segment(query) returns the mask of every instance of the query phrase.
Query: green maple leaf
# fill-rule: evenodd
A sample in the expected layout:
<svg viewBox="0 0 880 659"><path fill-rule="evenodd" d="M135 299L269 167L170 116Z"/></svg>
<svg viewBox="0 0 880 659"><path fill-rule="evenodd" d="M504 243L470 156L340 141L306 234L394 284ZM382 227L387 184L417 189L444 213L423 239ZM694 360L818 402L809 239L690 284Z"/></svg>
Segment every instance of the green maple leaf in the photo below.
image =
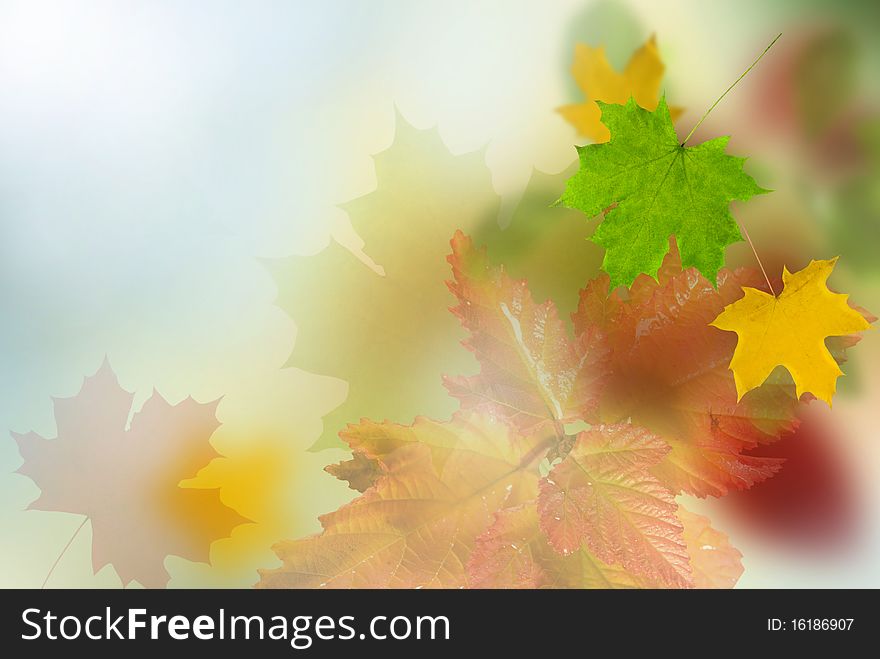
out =
<svg viewBox="0 0 880 659"><path fill-rule="evenodd" d="M606 249L602 267L611 277L611 286L630 285L638 274L645 273L655 277L668 248L668 237L676 235L684 267L695 267L713 283L723 263L725 246L742 239L736 222L729 210L731 200L746 200L765 191L742 169L745 159L726 155L725 150L729 137L719 137L693 147L683 146L676 135L665 99L661 99L654 112L639 107L632 98L625 106L600 103L603 121L612 134L610 142L579 147L580 169L568 182L559 203L593 217L605 210L605 215L591 239Z"/></svg>

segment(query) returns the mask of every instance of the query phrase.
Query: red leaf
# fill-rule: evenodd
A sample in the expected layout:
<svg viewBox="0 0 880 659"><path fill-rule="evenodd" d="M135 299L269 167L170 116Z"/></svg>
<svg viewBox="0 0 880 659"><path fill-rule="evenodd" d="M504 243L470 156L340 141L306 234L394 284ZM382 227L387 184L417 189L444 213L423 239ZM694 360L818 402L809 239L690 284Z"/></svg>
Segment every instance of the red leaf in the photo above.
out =
<svg viewBox="0 0 880 659"><path fill-rule="evenodd" d="M611 422L627 419L660 435L672 448L667 458L652 471L674 490L701 496L721 496L731 489L744 489L771 476L781 467L782 460L749 456L748 451L760 444L772 442L796 425L794 414L798 403L791 383L779 378L746 395L739 403L729 365L737 337L708 326L726 304L740 296L742 284L757 285L755 272L721 270L717 289L694 269L682 270L674 243L658 274L658 281L643 275L636 279L626 300L616 293L608 295L608 278L603 276L593 281L582 293L580 306L573 316L577 332L597 327L605 333L611 352L611 373L600 404L601 420Z"/></svg>
<svg viewBox="0 0 880 659"><path fill-rule="evenodd" d="M625 569L668 587L689 586L691 581L687 550L682 535L683 528L676 515L677 505L672 494L648 469L662 460L669 448L659 437L643 429L627 424L609 426L600 425L579 434L571 451L541 482L538 507L541 525L552 545L563 554L575 553L584 541L589 550L606 563L619 564Z"/></svg>
<svg viewBox="0 0 880 659"><path fill-rule="evenodd" d="M486 415L461 413L445 424L420 417L410 426L367 422L347 428L344 438L377 463L382 473L373 486L351 503L321 518L323 533L309 538L279 543L274 549L284 563L279 569L261 571L260 588L309 587L360 588L467 587L466 566L477 538L493 523L495 511L535 498L538 477L537 464L548 446L542 438L517 436L509 425Z"/></svg>
<svg viewBox="0 0 880 659"><path fill-rule="evenodd" d="M536 506L534 501L497 513L494 524L479 537L468 565L471 587L478 588L649 588L657 586L643 578L636 577L619 566L609 565L599 560L583 546L578 551L565 555L559 554L550 545L540 528Z"/></svg>
<svg viewBox="0 0 880 659"><path fill-rule="evenodd" d="M446 378L446 384L451 394L459 398L464 409L487 406L521 430L528 431L548 422L558 424L591 417L595 411L608 357L607 349L598 327L588 328L572 340L553 303L535 304L524 281L511 280L501 268L490 267L484 248L476 249L469 238L458 231L452 241L453 254L449 258L455 280L447 283L460 302L453 310L470 334L464 343L476 356L481 365L481 374L468 378Z"/></svg>

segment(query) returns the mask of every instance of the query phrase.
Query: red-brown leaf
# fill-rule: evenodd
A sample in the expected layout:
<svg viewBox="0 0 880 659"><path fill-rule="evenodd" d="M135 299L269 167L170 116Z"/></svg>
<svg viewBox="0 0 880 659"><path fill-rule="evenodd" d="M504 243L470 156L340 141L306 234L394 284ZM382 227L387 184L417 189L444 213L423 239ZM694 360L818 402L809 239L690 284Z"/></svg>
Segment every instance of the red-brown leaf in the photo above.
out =
<svg viewBox="0 0 880 659"><path fill-rule="evenodd" d="M701 496L721 496L731 489L744 489L773 475L781 466L781 460L748 456L748 450L760 444L775 441L784 432L796 427L794 388L783 379L774 380L737 401L734 379L728 368L737 337L708 326L725 305L740 295L742 284L757 285L755 272L721 270L717 289L694 269L682 271L674 243L658 274L658 281L642 275L632 285L627 301L615 293L608 295L608 278L603 276L595 280L581 293L581 303L573 318L578 332L597 327L605 333L611 352L611 373L600 404L600 417L607 422L629 419L659 434L672 448L667 458L652 471L674 490Z"/></svg>
<svg viewBox="0 0 880 659"><path fill-rule="evenodd" d="M592 553L607 564L619 564L628 571L668 587L687 587L691 582L687 551L682 535L682 524L676 516L677 505L672 494L648 469L660 462L669 450L663 440L648 431L629 424L600 425L581 433L571 451L541 482L538 506L541 527L556 550L566 555L578 551L583 541Z"/></svg>
<svg viewBox="0 0 880 659"><path fill-rule="evenodd" d="M471 334L464 343L476 356L481 365L480 375L471 378L453 377L446 379L447 389L468 409L486 406L521 430L530 431L545 423L562 423L591 417L596 408L608 358L607 348L598 327L587 328L572 340L553 303L535 304L524 281L510 279L502 269L489 266L485 249L476 249L469 238L458 231L452 241L453 252L449 259L455 279L447 284L460 303L452 310Z"/></svg>

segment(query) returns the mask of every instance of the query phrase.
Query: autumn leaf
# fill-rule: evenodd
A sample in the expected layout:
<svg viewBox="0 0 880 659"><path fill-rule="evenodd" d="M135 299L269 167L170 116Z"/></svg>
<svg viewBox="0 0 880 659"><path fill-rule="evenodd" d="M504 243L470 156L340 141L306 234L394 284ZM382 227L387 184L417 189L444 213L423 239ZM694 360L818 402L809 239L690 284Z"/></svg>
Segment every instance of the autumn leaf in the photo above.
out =
<svg viewBox="0 0 880 659"><path fill-rule="evenodd" d="M34 510L67 512L86 516L92 525L92 562L95 573L109 563L114 567L124 585L134 581L151 588L164 588L170 577L163 564L167 554L208 563L211 542L229 535L234 527L247 521L222 503L217 489L179 488L180 481L192 477L217 455L208 440L219 424L215 415L217 401L203 405L189 398L173 406L155 392L128 422L134 395L122 389L106 360L94 376L86 378L79 393L75 397L53 399L58 433L56 439L44 439L35 433L13 434L25 463L17 471L31 478L41 490L40 497L28 506Z"/></svg>
<svg viewBox="0 0 880 659"><path fill-rule="evenodd" d="M583 544L574 552L561 554L555 550L540 529L536 502L528 502L496 513L495 523L479 537L468 565L470 587L476 588L553 588L608 589L661 588L662 584L632 574L618 565L608 565L597 558ZM743 571L740 552L733 547L725 535L711 527L707 518L690 512L679 505L677 516L681 521L695 588L733 588Z"/></svg>
<svg viewBox="0 0 880 659"><path fill-rule="evenodd" d="M459 398L464 409L486 406L524 431L532 431L543 423L562 424L591 417L596 407L607 360L607 349L600 331L593 327L580 334L572 341L552 302L536 305L532 299L525 280L511 280L502 269L490 267L485 247L477 250L471 240L459 231L451 241L453 253L449 258L454 278L448 286L460 303L452 310L471 334L463 344L475 354L482 367L478 376L446 378L446 384L451 394Z"/></svg>
<svg viewBox="0 0 880 659"><path fill-rule="evenodd" d="M793 274L785 268L783 272L783 289L778 297L755 288L745 287L743 297L729 305L711 322L712 326L737 334L737 347L729 364L734 376L738 399L763 384L777 366L784 366L794 379L797 397L808 391L831 406L837 378L843 374L824 342L827 337L848 335L871 327L860 313L847 305L847 295L830 292L826 283L836 263L835 259L812 261L806 268Z"/></svg>
<svg viewBox="0 0 880 659"><path fill-rule="evenodd" d="M726 246L741 239L738 227L729 210L731 200L744 200L766 191L742 170L744 159L724 154L729 137L716 138L693 147L683 146L676 135L665 99L661 99L656 110L651 112L640 107L631 99L626 105L601 104L603 121L611 131L612 139L607 143L578 147L580 170L570 179L560 200L567 207L579 209L591 218L605 211L605 215L591 239L606 248L602 269L609 274L612 288L630 284L641 272L655 277L666 252L670 235L676 236L684 267L696 267L710 282L715 283Z"/></svg>
<svg viewBox="0 0 880 659"><path fill-rule="evenodd" d="M773 475L781 466L783 460L749 456L749 449L774 441L795 426L797 401L792 385L781 380L738 400L734 380L727 367L735 347L735 338L708 325L726 304L736 299L743 284L758 285L762 278L752 270L720 271L716 288L693 269L682 270L674 240L658 274L659 281L642 274L627 291L628 300L616 292L610 292L606 274L592 281L582 293L580 306L573 318L577 333L596 325L606 335L611 354L610 373L600 404L600 418L608 424L627 419L660 435L671 449L666 458L651 471L672 489L699 496L721 496L731 489L745 489Z"/></svg>
<svg viewBox="0 0 880 659"><path fill-rule="evenodd" d="M644 45L633 53L622 74L615 71L607 60L604 47L593 47L583 44L576 44L574 59L571 70L572 75L585 97L585 102L561 107L557 111L583 135L598 143L607 142L610 137L609 128L600 121L602 111L596 101L621 104L627 102L631 96L642 108L653 110L657 107L660 91L660 85L665 67L660 56L653 34ZM670 112L673 122L682 112L682 108L672 107Z"/></svg>
<svg viewBox="0 0 880 659"><path fill-rule="evenodd" d="M538 477L537 464L547 450L546 437L515 435L508 425L487 415L464 413L443 424L419 416L412 426L366 422L349 428L341 435L354 449L375 460L382 472L375 485L348 505L321 518L323 533L308 539L281 542L274 548L284 564L278 569L261 571L260 588L300 588L304 587L363 588L463 587L468 584L466 565L477 538L492 524L494 512L535 497Z"/></svg>
<svg viewBox="0 0 880 659"><path fill-rule="evenodd" d="M709 519L703 516L695 514L680 506L677 514L683 525L683 537L686 543L691 567L694 587L701 589L733 588L743 573L742 554L731 545L727 536L711 527Z"/></svg>
<svg viewBox="0 0 880 659"><path fill-rule="evenodd" d="M550 544L540 527L536 503L532 501L518 506L499 511L493 523L478 539L468 564L469 583L472 588L573 588L592 589L647 588L653 585L645 579L636 577L619 566L604 564L582 545L578 550L565 554L558 553Z"/></svg>
<svg viewBox="0 0 880 659"><path fill-rule="evenodd" d="M362 452L356 452L351 459L327 466L325 471L340 480L348 481L350 488L360 492L364 492L373 485L382 473L376 460L368 457Z"/></svg>
<svg viewBox="0 0 880 659"><path fill-rule="evenodd" d="M631 288L629 302L606 292L601 302L598 289L584 293L572 338L556 316L551 301L536 306L523 282L512 279L459 231L452 240L453 291L460 301L454 310L471 333L466 343L478 356L482 370L462 395L462 410L445 423L418 416L412 426L364 420L339 434L352 450L352 459L328 467L328 471L362 493L353 502L321 518L323 530L318 536L280 543L274 548L283 566L261 572L260 587L382 588L387 587L523 587L644 588L732 585L739 556L723 537L681 511L674 500L677 472L665 466L673 450L666 436L623 420L611 426L599 423L574 436L568 426L596 416L596 390L584 396L575 384L584 376L590 388L615 369L614 354L578 352L578 341L612 331L624 352L630 313L658 313L647 305L658 288L685 273L672 261L660 270L662 284L646 277ZM725 341L725 334L708 326L708 320L695 313L689 322ZM717 298L721 294L703 279L703 288ZM735 400L731 375L720 361L717 365L729 380ZM727 432L740 431L734 418ZM760 419L775 428L776 420Z"/></svg>
<svg viewBox="0 0 880 659"><path fill-rule="evenodd" d="M578 550L583 540L591 552L606 563L619 564L630 573L645 577L666 587L683 587L691 584L691 575L681 522L676 516L677 505L672 494L648 469L662 460L670 448L658 436L630 424L599 425L579 434L571 451L541 482L538 506L541 526L553 546L564 555Z"/></svg>

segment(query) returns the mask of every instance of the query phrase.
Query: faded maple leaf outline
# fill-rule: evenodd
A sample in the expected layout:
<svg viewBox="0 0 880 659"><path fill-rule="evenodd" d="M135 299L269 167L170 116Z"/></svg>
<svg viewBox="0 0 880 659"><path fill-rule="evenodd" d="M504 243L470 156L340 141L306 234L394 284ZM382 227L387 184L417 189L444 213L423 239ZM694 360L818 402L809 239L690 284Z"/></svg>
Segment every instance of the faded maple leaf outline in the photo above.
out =
<svg viewBox="0 0 880 659"><path fill-rule="evenodd" d="M86 515L92 526L92 566L95 573L108 564L113 566L124 586L135 580L147 588L165 588L170 578L163 561L168 554L194 561L209 562L211 542L228 536L235 527L248 521L223 503L218 489L180 488L179 482L192 477L218 455L208 440L219 425L215 414L219 400L202 404L189 397L173 406L155 390L139 411L131 415L134 394L122 388L107 359L93 376L86 377L78 394L68 398L52 398L58 434L51 440L34 433L12 433L24 461L17 472L32 479L42 492L27 509Z"/></svg>
<svg viewBox="0 0 880 659"><path fill-rule="evenodd" d="M348 382L347 399L323 418L324 429L311 449L345 448L337 433L361 418L389 418L408 423L420 414L438 418L451 416L456 406L440 384L444 373L466 374L475 370L474 359L458 345L464 334L455 319L446 312L450 295L445 286L449 238L458 227L489 246L493 264L503 263L515 276L528 279L533 293L542 300L551 299L566 313L575 308L581 283L596 274L603 254L596 244L583 239L585 222L580 211L550 207L571 171L549 174L535 170L507 226L502 228L497 220L500 202L482 151L452 155L435 129L416 129L398 112L392 145L375 155L376 190L341 205L364 244L363 251L385 271L380 275L351 251L334 240L318 254L267 260L266 265L279 287L276 303L297 325L296 340L287 365Z"/></svg>
<svg viewBox="0 0 880 659"><path fill-rule="evenodd" d="M348 382L346 401L324 417L324 431L311 449L345 448L338 438L339 430L363 417L412 420L419 414L441 417L450 415L456 406L443 389L439 378L446 369L466 373L474 369L473 359L458 347L463 332L446 310L449 295L443 283L447 273L448 238L459 225L469 229L497 222L500 203L482 152L452 155L435 129L418 130L397 113L394 139L388 148L374 155L376 190L341 205L364 244L363 251L384 270L384 276L369 267L352 252L334 240L318 254L270 260L267 265L278 286L277 304L298 326L293 350L287 365Z"/></svg>

